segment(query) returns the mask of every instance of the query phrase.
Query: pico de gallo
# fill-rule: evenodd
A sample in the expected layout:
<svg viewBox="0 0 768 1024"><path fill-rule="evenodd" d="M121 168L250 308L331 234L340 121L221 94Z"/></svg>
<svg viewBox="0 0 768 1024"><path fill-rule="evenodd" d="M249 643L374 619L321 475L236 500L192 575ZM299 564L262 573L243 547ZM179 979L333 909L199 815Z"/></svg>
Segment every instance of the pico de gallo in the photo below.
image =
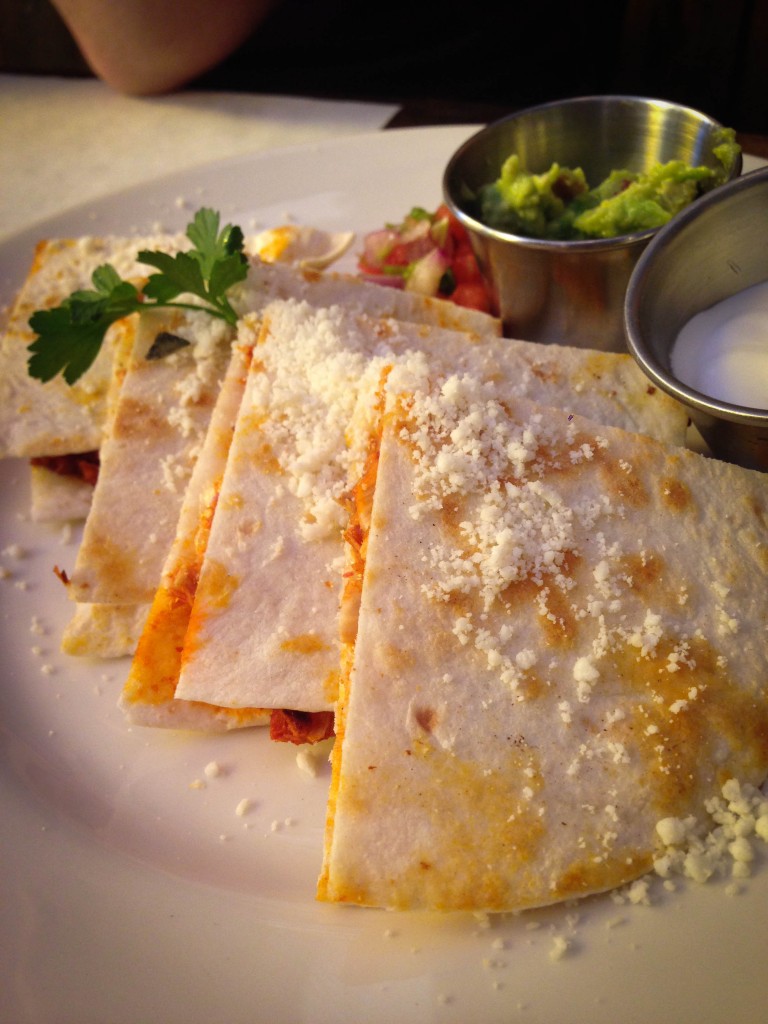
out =
<svg viewBox="0 0 768 1024"><path fill-rule="evenodd" d="M358 271L365 279L431 296L448 299L458 305L490 312L489 292L482 278L466 229L444 204L433 213L415 206L401 223L369 232L363 239L363 250L358 259Z"/></svg>

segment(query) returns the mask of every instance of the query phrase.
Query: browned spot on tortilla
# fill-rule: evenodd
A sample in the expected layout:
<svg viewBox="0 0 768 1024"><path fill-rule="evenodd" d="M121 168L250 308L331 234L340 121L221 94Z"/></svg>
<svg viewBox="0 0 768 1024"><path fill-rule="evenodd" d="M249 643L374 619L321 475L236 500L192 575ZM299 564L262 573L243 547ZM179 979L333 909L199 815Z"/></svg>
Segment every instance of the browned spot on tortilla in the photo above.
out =
<svg viewBox="0 0 768 1024"><path fill-rule="evenodd" d="M136 572L136 555L132 550L128 550L121 544L114 541L104 534L94 531L89 541L89 552L94 564L98 567L99 577L104 580L133 580ZM77 582L75 589L78 593L90 590L91 584L87 582ZM152 600L150 595L146 600Z"/></svg>
<svg viewBox="0 0 768 1024"><path fill-rule="evenodd" d="M229 573L223 564L210 558L204 575L199 582L194 603L190 615L182 655L182 665L191 661L202 645L202 631L211 615L223 611L229 604L232 596L239 586L239 578Z"/></svg>
<svg viewBox="0 0 768 1024"><path fill-rule="evenodd" d="M306 267L301 267L301 276L308 282L316 282L322 279L322 272Z"/></svg>
<svg viewBox="0 0 768 1024"><path fill-rule="evenodd" d="M768 527L768 518L766 515L766 504L756 495L751 495L748 499L748 504L752 513L757 520L760 526L765 528Z"/></svg>
<svg viewBox="0 0 768 1024"><path fill-rule="evenodd" d="M157 409L143 401L123 395L120 402L113 429L115 438L128 440L140 437L152 436L156 438L173 433L173 429L169 423L167 417L158 413Z"/></svg>
<svg viewBox="0 0 768 1024"><path fill-rule="evenodd" d="M561 374L555 364L551 362L547 363L542 363L534 362L530 367L532 375L543 382L548 383L552 383L556 382L560 379Z"/></svg>
<svg viewBox="0 0 768 1024"><path fill-rule="evenodd" d="M239 586L239 578L235 575L230 573L224 565L215 559L209 559L205 574L202 578L197 593L206 606L224 610L229 604L232 596Z"/></svg>
<svg viewBox="0 0 768 1024"><path fill-rule="evenodd" d="M620 561L621 571L628 578L630 589L639 594L646 594L653 589L655 584L663 582L664 561L659 555L653 553L644 555L636 554L624 556ZM674 594L670 591L669 597L674 599Z"/></svg>
<svg viewBox="0 0 768 1024"><path fill-rule="evenodd" d="M643 759L649 792L661 816L690 813L695 804L718 791L723 782L732 776L759 784L768 772L768 700L760 693L750 694L737 684L721 664L716 649L702 636L689 639L684 659L672 673L668 668L674 648L671 640L663 638L651 655L643 656L631 646L616 650L610 657L611 667L602 674L632 697L633 710L627 740Z"/></svg>
<svg viewBox="0 0 768 1024"><path fill-rule="evenodd" d="M567 645L571 643L575 637L577 629L577 622L568 597L555 586L548 588L545 600L546 612L539 612L539 622L548 644L552 646Z"/></svg>
<svg viewBox="0 0 768 1024"><path fill-rule="evenodd" d="M517 685L517 693L526 701L530 701L538 699L546 692L548 688L546 684L539 675L531 671L526 671L522 675Z"/></svg>
<svg viewBox="0 0 768 1024"><path fill-rule="evenodd" d="M290 653L302 654L309 655L328 650L328 645L316 634L308 633L299 635L284 640L280 645L280 649Z"/></svg>
<svg viewBox="0 0 768 1024"><path fill-rule="evenodd" d="M640 477L632 471L621 467L613 459L604 458L599 461L601 482L602 486L607 494L624 504L636 509L647 507L650 502L650 497Z"/></svg>
<svg viewBox="0 0 768 1024"><path fill-rule="evenodd" d="M414 718L421 729L428 733L432 733L433 730L438 723L438 715L436 709L429 707L414 708Z"/></svg>
<svg viewBox="0 0 768 1024"><path fill-rule="evenodd" d="M282 472L282 468L268 439L249 436L248 457L262 472L278 474ZM239 429L245 436L258 435L266 421L265 415L260 413L249 413L242 416L239 423Z"/></svg>
<svg viewBox="0 0 768 1024"><path fill-rule="evenodd" d="M552 897L558 899L575 898L587 893L614 888L631 880L648 871L651 867L652 857L649 853L627 850L617 856L615 851L608 857L598 860L592 858L575 861L560 875L552 889Z"/></svg>
<svg viewBox="0 0 768 1024"><path fill-rule="evenodd" d="M683 512L690 508L693 503L693 499L690 491L686 484L680 480L674 477L665 477L660 482L660 491L663 504L672 512Z"/></svg>
<svg viewBox="0 0 768 1024"><path fill-rule="evenodd" d="M323 692L327 700L331 703L335 702L339 695L340 683L340 670L336 669L328 672L323 682Z"/></svg>

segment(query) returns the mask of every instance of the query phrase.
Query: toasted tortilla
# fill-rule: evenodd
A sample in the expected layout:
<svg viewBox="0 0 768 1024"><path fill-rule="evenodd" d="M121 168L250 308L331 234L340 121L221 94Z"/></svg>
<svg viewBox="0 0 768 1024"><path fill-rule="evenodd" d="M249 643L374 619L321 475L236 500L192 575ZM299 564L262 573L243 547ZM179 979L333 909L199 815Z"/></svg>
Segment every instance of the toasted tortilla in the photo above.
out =
<svg viewBox="0 0 768 1024"><path fill-rule="evenodd" d="M192 719L196 727L205 726L205 714L194 701L169 702L179 673L179 658L204 549L201 540L209 528L227 450L215 436L229 434L231 427L228 418L236 415L247 364L238 363L237 346L224 396L219 392L222 407L217 426L202 414L192 437L198 440L208 431L203 452L211 445L198 471L195 449L186 455L180 438L165 436L152 423L143 444L145 489L158 491L158 466L166 465L172 450L173 459L191 467L183 505L178 494L161 493L160 503L155 497L146 510L169 525L174 510L177 517L173 537L151 528L159 543L151 549L144 540L151 525L142 521L139 509L129 509L120 531L111 511L131 476L130 454L110 440L105 446L99 491L69 589L82 600L91 575L96 581L97 600L142 600L151 587L154 602L120 702L132 721L142 724L184 726ZM397 309L414 319L428 321L439 315L453 317L418 295L403 301L397 291L366 284L360 289L347 278L300 272L293 267L254 260L246 285L234 299L239 309L250 308L251 325L260 323L257 312L273 294L306 296L311 302L323 303L328 295L369 302L385 310ZM173 393L181 387L172 367L151 365L138 363L150 383L142 388L173 413ZM236 714L221 710L214 699L208 725L214 729L257 724L266 714L248 706ZM289 252L273 253L295 259L311 250L315 259L328 240L306 230L293 240ZM116 575L104 537L122 537L119 556L124 563L131 554L130 567ZM137 385L135 367L123 389L120 406L135 400ZM498 320L483 315L469 318L489 331L498 332ZM157 328L144 318L141 330L150 334ZM242 352L250 352L254 338L247 338ZM132 430L130 447L135 450L137 424ZM140 568L142 591L133 582ZM465 314L456 307L456 319L463 322ZM165 548L168 559L160 560L161 546ZM122 433L119 420L114 433Z"/></svg>
<svg viewBox="0 0 768 1024"><path fill-rule="evenodd" d="M152 601L173 536L183 494L201 444L229 354L234 331L207 314L177 310L149 310L139 318L132 356L124 376L109 431L102 444L99 480L75 567L70 577L69 594L75 601L90 603L141 604ZM339 276L301 272L291 265L269 264L254 257L246 283L233 294L233 301L239 311L257 312L274 296L305 296L314 304L324 303L328 295L343 296L417 319L443 318L465 320L465 311L447 312L428 299L399 292ZM193 343L166 358L148 359L152 344L161 331L178 335ZM469 317L487 329L498 331L498 321L483 314Z"/></svg>
<svg viewBox="0 0 768 1024"><path fill-rule="evenodd" d="M215 731L269 723L269 713L258 709L232 710L194 702L173 699L179 674L181 654L198 577L218 497L251 356L251 348L235 345L216 403L203 446L185 493L174 540L163 568L161 579L136 647L130 671L120 698L120 705L131 724Z"/></svg>
<svg viewBox="0 0 768 1024"><path fill-rule="evenodd" d="M147 276L147 268L136 261L140 249L160 248L168 252L178 251L185 243L181 235L159 235L151 237L117 237L45 240L38 245L33 262L12 309L0 345L0 456L44 456L86 452L100 447L112 384L114 359L131 347L135 317L129 317L117 322L108 330L103 347L92 366L74 385L68 386L60 376L46 383L30 377L27 366L29 356L28 347L36 338L27 321L35 311L56 306L76 290L92 288L91 275L100 264L111 263L122 276L139 286Z"/></svg>
<svg viewBox="0 0 768 1024"><path fill-rule="evenodd" d="M94 486L88 481L73 475L63 475L45 467L32 465L30 469L30 516L33 522L79 522L86 518L90 509Z"/></svg>
<svg viewBox="0 0 768 1024"><path fill-rule="evenodd" d="M102 446L99 477L69 586L70 597L79 602L106 604L150 604L157 586L163 563L173 538L181 502L230 356L233 329L203 312L175 310L149 310L140 316L133 356L124 380L111 429ZM152 345L163 331L191 342L168 357L156 359L148 358Z"/></svg>
<svg viewBox="0 0 768 1024"><path fill-rule="evenodd" d="M134 651L149 611L148 605L84 604L77 604L75 611L62 633L61 650L66 654L80 658L116 659L128 656Z"/></svg>
<svg viewBox="0 0 768 1024"><path fill-rule="evenodd" d="M298 259L298 265L272 264L256 259L252 263L247 280L236 299L237 310L243 314L263 308L265 293L272 299L292 299L306 301L319 308L340 305L367 313L370 317L386 317L413 323L423 323L483 335L501 335L501 320L480 311L459 306L452 302L393 287L381 286L350 275L330 271L320 272Z"/></svg>
<svg viewBox="0 0 768 1024"><path fill-rule="evenodd" d="M400 387L393 371L381 432L370 517L362 509L364 568L356 638L348 643L338 713L324 863L317 894L323 900L399 909L515 911L596 893L631 881L651 868L659 819L699 814L728 778L760 785L768 773L768 490L765 476L520 399L500 400L474 379L435 377Z"/></svg>
<svg viewBox="0 0 768 1024"><path fill-rule="evenodd" d="M382 374L397 360L426 359L446 371L471 366L503 394L533 392L573 410L584 409L601 418L683 441L686 417L678 405L650 388L629 357L560 349L372 317L338 306L315 309L306 304L288 301L267 306L258 339L246 319L239 328L242 341L251 333L256 349L191 615L176 697L234 707L255 706L313 712L331 710L337 693L339 660L338 617L344 512L340 502L364 462Z"/></svg>

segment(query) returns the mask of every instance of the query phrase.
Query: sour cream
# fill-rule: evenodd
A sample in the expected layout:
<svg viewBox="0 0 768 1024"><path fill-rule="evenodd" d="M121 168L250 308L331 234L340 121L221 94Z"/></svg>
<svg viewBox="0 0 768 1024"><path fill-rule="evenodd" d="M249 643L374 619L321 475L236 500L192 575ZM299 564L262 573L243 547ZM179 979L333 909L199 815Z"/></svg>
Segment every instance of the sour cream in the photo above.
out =
<svg viewBox="0 0 768 1024"><path fill-rule="evenodd" d="M768 281L748 288L695 315L680 331L671 352L671 367L679 380L709 397L760 410L768 410Z"/></svg>

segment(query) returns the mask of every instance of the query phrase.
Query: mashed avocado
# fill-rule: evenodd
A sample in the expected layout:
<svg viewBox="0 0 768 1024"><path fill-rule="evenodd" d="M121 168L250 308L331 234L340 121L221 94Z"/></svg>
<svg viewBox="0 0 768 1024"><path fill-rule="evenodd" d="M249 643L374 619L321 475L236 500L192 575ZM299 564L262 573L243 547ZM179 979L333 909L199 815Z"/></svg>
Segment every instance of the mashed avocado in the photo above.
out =
<svg viewBox="0 0 768 1024"><path fill-rule="evenodd" d="M565 168L555 164L543 174L532 174L523 169L516 153L509 156L503 165L499 180L480 189L480 219L488 226L534 238L564 240L614 237L638 231L660 227L704 191L726 180L740 150L732 129L723 129L723 141L713 150L723 168L715 170L704 166L690 166L679 160L656 165L646 172L637 173L626 170L615 170L596 187L590 187L582 170Z"/></svg>

